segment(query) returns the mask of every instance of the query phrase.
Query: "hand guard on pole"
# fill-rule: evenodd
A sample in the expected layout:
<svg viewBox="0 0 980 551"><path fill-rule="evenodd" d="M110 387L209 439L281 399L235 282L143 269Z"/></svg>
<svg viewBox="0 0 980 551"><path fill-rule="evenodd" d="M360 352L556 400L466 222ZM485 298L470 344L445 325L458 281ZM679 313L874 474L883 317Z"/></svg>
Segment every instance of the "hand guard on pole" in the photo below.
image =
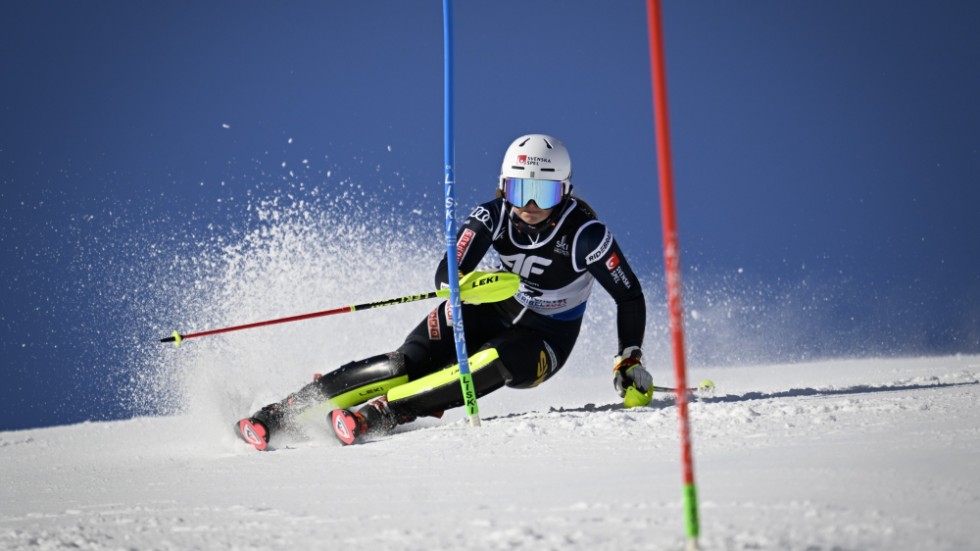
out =
<svg viewBox="0 0 980 551"><path fill-rule="evenodd" d="M654 387L651 374L643 367L641 360L643 352L637 347L631 347L623 351L621 355L614 357L614 386L620 397L624 398L624 405L628 408L645 406L651 401Z"/></svg>

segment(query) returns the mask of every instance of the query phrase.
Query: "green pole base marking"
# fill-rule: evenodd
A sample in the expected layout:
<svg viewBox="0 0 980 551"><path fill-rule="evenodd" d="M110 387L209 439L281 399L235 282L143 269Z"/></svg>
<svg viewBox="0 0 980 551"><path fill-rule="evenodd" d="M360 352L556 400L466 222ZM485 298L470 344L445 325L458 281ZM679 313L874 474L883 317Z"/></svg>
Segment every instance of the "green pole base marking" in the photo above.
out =
<svg viewBox="0 0 980 551"><path fill-rule="evenodd" d="M467 411L467 415L471 417L476 417L479 415L479 411L475 386L473 380L472 373L460 374L460 380L464 401Z"/></svg>
<svg viewBox="0 0 980 551"><path fill-rule="evenodd" d="M179 331L174 330L172 334L174 338L174 343L175 347L179 347L182 341L182 336L177 332Z"/></svg>
<svg viewBox="0 0 980 551"><path fill-rule="evenodd" d="M685 513L686 531L688 538L696 539L700 533L696 485L692 484L685 484L683 490L683 494Z"/></svg>

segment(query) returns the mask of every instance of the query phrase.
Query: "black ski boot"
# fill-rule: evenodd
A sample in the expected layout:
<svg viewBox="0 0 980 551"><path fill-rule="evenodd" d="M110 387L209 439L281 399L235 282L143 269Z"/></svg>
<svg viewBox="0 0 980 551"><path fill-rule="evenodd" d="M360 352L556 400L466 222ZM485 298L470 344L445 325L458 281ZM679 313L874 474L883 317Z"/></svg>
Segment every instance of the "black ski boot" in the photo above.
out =
<svg viewBox="0 0 980 551"><path fill-rule="evenodd" d="M414 420L415 416L401 415L393 412L385 397L380 397L366 404L356 412L341 409L332 411L328 418L335 435L343 446L355 443L362 436L368 434L384 434L392 432L398 425Z"/></svg>
<svg viewBox="0 0 980 551"><path fill-rule="evenodd" d="M248 418L243 419L237 422L236 426L239 436L246 442L260 451L266 451L271 435L283 427L286 411L285 404L280 402L267 405Z"/></svg>
<svg viewBox="0 0 980 551"><path fill-rule="evenodd" d="M291 394L282 401L267 405L247 418L240 420L235 425L237 432L242 439L260 451L266 450L272 435L282 430L289 430L293 428L292 421L295 416L309 407L318 403L324 399L320 384L321 374L314 374L313 382L305 386L297 392Z"/></svg>

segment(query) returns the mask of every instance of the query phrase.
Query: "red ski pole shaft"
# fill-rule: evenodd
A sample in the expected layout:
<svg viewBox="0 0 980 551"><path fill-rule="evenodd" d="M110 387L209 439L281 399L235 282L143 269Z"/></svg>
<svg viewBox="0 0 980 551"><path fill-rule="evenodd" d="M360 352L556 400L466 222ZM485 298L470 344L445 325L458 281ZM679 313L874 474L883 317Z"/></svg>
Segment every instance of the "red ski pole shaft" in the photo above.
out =
<svg viewBox="0 0 980 551"><path fill-rule="evenodd" d="M187 334L180 334L175 330L171 336L160 339L160 342L173 342L179 347L181 340L277 324L298 321L313 318L413 302L439 297L446 298L450 297L450 289L441 289L436 291L350 306L304 314ZM474 304L502 301L511 297L517 292L520 284L520 276L507 272L489 272L475 271L467 274L459 280L459 291L461 300Z"/></svg>
<svg viewBox="0 0 980 551"><path fill-rule="evenodd" d="M431 292L426 294L414 295L383 301L349 306L316 312L257 322L187 334L180 334L175 331L173 335L160 339L160 342L174 342L178 344L183 340L211 335L236 331L271 325L292 322L367 309L428 299L438 296L436 292Z"/></svg>

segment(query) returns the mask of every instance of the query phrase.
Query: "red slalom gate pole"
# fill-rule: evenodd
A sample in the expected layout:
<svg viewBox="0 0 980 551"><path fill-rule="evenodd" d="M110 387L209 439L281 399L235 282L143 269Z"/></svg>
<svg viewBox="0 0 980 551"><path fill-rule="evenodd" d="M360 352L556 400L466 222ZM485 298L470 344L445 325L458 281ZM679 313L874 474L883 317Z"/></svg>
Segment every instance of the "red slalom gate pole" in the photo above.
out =
<svg viewBox="0 0 980 551"><path fill-rule="evenodd" d="M676 400L679 416L683 479L683 493L688 550L698 550L698 537L700 533L697 498L689 426L686 368L684 341L682 290L678 240L669 132L667 89L661 13L659 0L648 0L647 4L656 140L657 145L664 254L670 330L673 351L676 383Z"/></svg>

